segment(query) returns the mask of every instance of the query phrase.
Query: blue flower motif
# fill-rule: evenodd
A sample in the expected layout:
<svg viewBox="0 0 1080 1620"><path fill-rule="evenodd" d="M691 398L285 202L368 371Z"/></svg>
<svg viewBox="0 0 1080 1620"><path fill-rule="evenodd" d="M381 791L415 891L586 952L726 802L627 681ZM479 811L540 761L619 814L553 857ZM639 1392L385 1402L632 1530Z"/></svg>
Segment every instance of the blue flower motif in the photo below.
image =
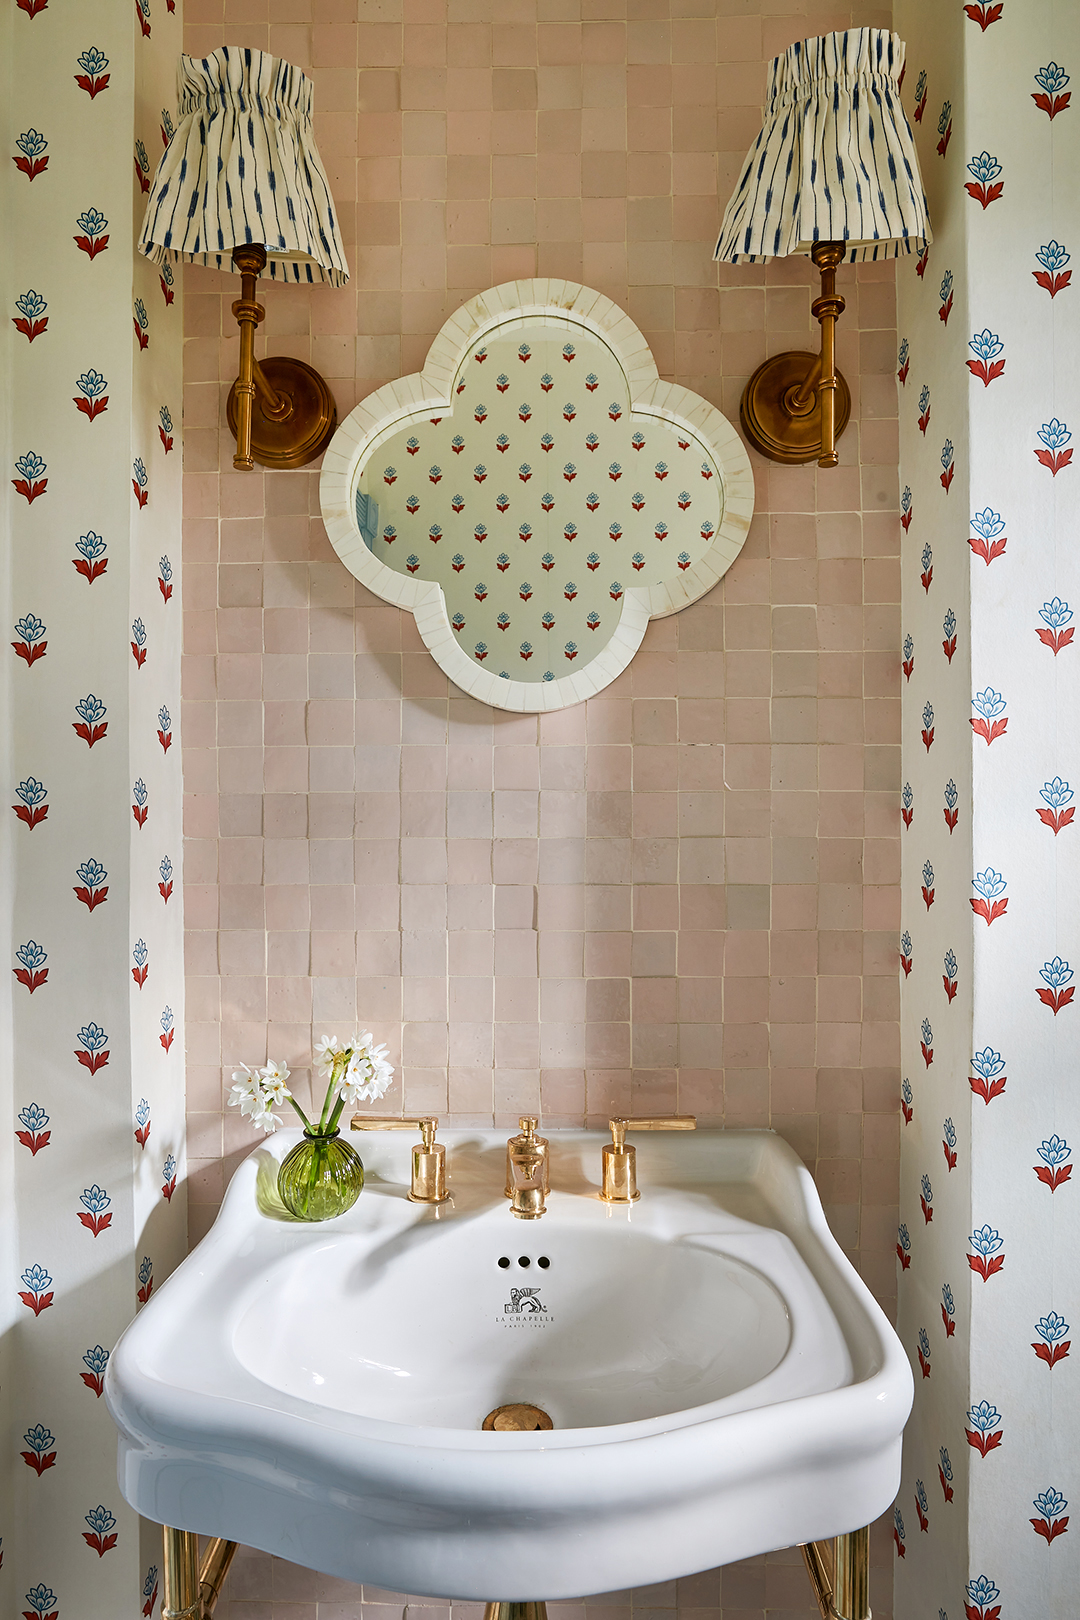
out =
<svg viewBox="0 0 1080 1620"><path fill-rule="evenodd" d="M1069 783L1058 776L1051 781L1046 783L1040 791L1040 797L1053 809L1059 809L1068 803L1075 796Z"/></svg>
<svg viewBox="0 0 1080 1620"><path fill-rule="evenodd" d="M87 74L93 76L101 73L109 66L109 59L98 47L90 47L77 57L77 62Z"/></svg>
<svg viewBox="0 0 1080 1620"><path fill-rule="evenodd" d="M162 127L166 136L170 141L175 132L175 128L170 114L167 109L162 109L161 113ZM140 6L146 16L149 16L149 0L140 0Z"/></svg>
<svg viewBox="0 0 1080 1620"><path fill-rule="evenodd" d="M921 70L918 81L917 80L915 100L917 104L921 102L926 91L927 85L927 74L925 70Z"/></svg>
<svg viewBox="0 0 1080 1620"><path fill-rule="evenodd" d="M90 1526L91 1530L99 1534L104 1534L113 1529L118 1521L104 1505L99 1505L91 1509L84 1517L85 1522Z"/></svg>
<svg viewBox="0 0 1080 1620"><path fill-rule="evenodd" d="M15 622L15 632L19 639L30 643L39 642L45 632L45 622L30 611Z"/></svg>
<svg viewBox="0 0 1080 1620"><path fill-rule="evenodd" d="M910 487L906 485L900 500L901 511L906 514L910 510L912 501L912 495Z"/></svg>
<svg viewBox="0 0 1080 1620"><path fill-rule="evenodd" d="M950 810L955 808L958 798L958 791L954 782L951 778L944 791L944 797L947 805Z"/></svg>
<svg viewBox="0 0 1080 1620"><path fill-rule="evenodd" d="M23 1438L28 1448L39 1456L56 1446L55 1438L48 1428L39 1423L27 1431Z"/></svg>
<svg viewBox="0 0 1080 1620"><path fill-rule="evenodd" d="M153 1267L151 1257L147 1255L143 1257L140 1263L138 1271L138 1280L141 1286L145 1287L152 1274Z"/></svg>
<svg viewBox="0 0 1080 1620"><path fill-rule="evenodd" d="M1004 345L997 334L993 333L988 328L979 333L975 333L968 346L981 360L989 362L1002 352Z"/></svg>
<svg viewBox="0 0 1080 1620"><path fill-rule="evenodd" d="M905 638L903 646L903 651L905 660L910 660L914 652L914 646L913 639L909 633Z"/></svg>
<svg viewBox="0 0 1080 1620"><path fill-rule="evenodd" d="M47 139L39 132L32 128L16 137L15 144L25 157L31 160L41 155L45 150L48 144Z"/></svg>
<svg viewBox="0 0 1080 1620"><path fill-rule="evenodd" d="M990 1080L997 1076L1005 1067L1005 1063L1000 1053L987 1046L983 1051L974 1054L971 1060L971 1064L977 1074L986 1080Z"/></svg>
<svg viewBox="0 0 1080 1620"><path fill-rule="evenodd" d="M947 472L952 463L954 452L952 441L947 439L944 444L941 452L940 459L942 466Z"/></svg>
<svg viewBox="0 0 1080 1620"><path fill-rule="evenodd" d="M30 451L16 459L14 464L17 471L23 478L30 482L40 479L45 472L48 464L35 453Z"/></svg>
<svg viewBox="0 0 1080 1620"><path fill-rule="evenodd" d="M935 716L933 706L928 700L924 707L922 716L924 729L930 730L934 725Z"/></svg>
<svg viewBox="0 0 1080 1620"><path fill-rule="evenodd" d="M144 780L138 778L133 787L133 795L136 802L140 808L146 806L148 795Z"/></svg>
<svg viewBox="0 0 1080 1620"><path fill-rule="evenodd" d="M106 229L109 222L102 212L96 208L90 208L78 217L76 222L82 232L91 240L102 234Z"/></svg>
<svg viewBox="0 0 1080 1620"><path fill-rule="evenodd" d="M168 883L172 876L173 869L171 861L166 854L160 863L159 868L160 877L163 882Z"/></svg>
<svg viewBox="0 0 1080 1620"><path fill-rule="evenodd" d="M54 1592L42 1582L25 1594L25 1600L36 1614L42 1615L53 1612L57 1607L59 1601Z"/></svg>
<svg viewBox="0 0 1080 1620"><path fill-rule="evenodd" d="M80 881L88 887L92 887L104 883L108 875L107 870L96 860L91 859L85 862L76 869L76 874Z"/></svg>
<svg viewBox="0 0 1080 1620"><path fill-rule="evenodd" d="M965 1589L967 1597L971 1603L981 1606L992 1604L1000 1595L1000 1591L992 1581L985 1575L980 1575L976 1580L967 1582Z"/></svg>
<svg viewBox="0 0 1080 1620"><path fill-rule="evenodd" d="M1038 437L1046 447L1052 451L1059 449L1066 445L1072 436L1065 423L1055 417L1048 423L1043 424L1038 431Z"/></svg>
<svg viewBox="0 0 1080 1620"><path fill-rule="evenodd" d="M21 1110L18 1116L20 1122L27 1131L38 1132L48 1126L50 1117L38 1104L30 1104Z"/></svg>
<svg viewBox="0 0 1080 1620"><path fill-rule="evenodd" d="M1055 597L1052 601L1044 603L1038 614L1047 625L1054 629L1058 629L1067 624L1072 618L1073 614L1067 602L1062 601L1059 597Z"/></svg>
<svg viewBox="0 0 1080 1620"><path fill-rule="evenodd" d="M1051 96L1063 90L1070 81L1070 77L1056 62L1052 61L1035 73L1034 79L1041 89Z"/></svg>
<svg viewBox="0 0 1080 1620"><path fill-rule="evenodd" d="M905 1223L898 1226L898 1239L900 1246L905 1253L909 1251L911 1246L909 1230Z"/></svg>
<svg viewBox="0 0 1080 1620"><path fill-rule="evenodd" d="M173 433L173 423L170 412L167 406L162 406L159 412L159 420L162 428L167 435Z"/></svg>
<svg viewBox="0 0 1080 1620"><path fill-rule="evenodd" d="M950 1148L955 1148L957 1139L956 1131L953 1122L951 1118L946 1118L943 1124L943 1129L944 1137Z"/></svg>
<svg viewBox="0 0 1080 1620"><path fill-rule="evenodd" d="M82 1046L89 1052L93 1053L105 1047L108 1041L108 1036L102 1027L95 1023L91 1022L78 1031L77 1038Z"/></svg>
<svg viewBox="0 0 1080 1620"><path fill-rule="evenodd" d="M989 901L995 899L1005 891L1007 883L1002 874L989 867L982 872L975 874L972 880L972 886L983 899Z"/></svg>
<svg viewBox="0 0 1080 1620"><path fill-rule="evenodd" d="M909 1079L905 1078L902 1083L902 1096L905 1103L910 1107L913 1099L913 1094ZM910 941L909 948L907 954L910 954Z"/></svg>
<svg viewBox="0 0 1080 1620"><path fill-rule="evenodd" d="M1039 1156L1049 1166L1054 1167L1069 1159L1071 1150L1066 1140L1054 1134L1051 1138L1043 1141L1037 1151Z"/></svg>
<svg viewBox="0 0 1080 1620"><path fill-rule="evenodd" d="M897 1533L902 1541L904 1540L906 1535L903 1518L899 1506L894 1506L894 1521Z"/></svg>
<svg viewBox="0 0 1080 1620"><path fill-rule="evenodd" d="M973 1231L969 1238L970 1247L977 1253L985 1257L994 1254L1003 1247L1003 1242L998 1231L987 1224Z"/></svg>
<svg viewBox="0 0 1080 1620"><path fill-rule="evenodd" d="M1048 1488L1033 1499L1033 1503L1038 1513L1047 1519L1051 1519L1063 1513L1068 1504L1067 1499L1054 1488Z"/></svg>
<svg viewBox="0 0 1080 1620"><path fill-rule="evenodd" d="M913 791L909 782L905 782L901 796L902 800L902 804L905 809L911 809L913 802Z"/></svg>
<svg viewBox="0 0 1080 1620"><path fill-rule="evenodd" d="M166 1181L171 1180L175 1174L176 1170L176 1160L173 1154L170 1153L166 1158L163 1168L163 1174Z"/></svg>
<svg viewBox="0 0 1080 1620"><path fill-rule="evenodd" d="M158 719L161 730L166 733L171 732L171 717L167 707L163 706L158 713Z"/></svg>
<svg viewBox="0 0 1080 1620"><path fill-rule="evenodd" d="M954 1477L949 1454L947 1447L941 1447L939 1450L939 1457L942 1471L947 1481L951 1481Z"/></svg>
<svg viewBox="0 0 1080 1620"><path fill-rule="evenodd" d="M1002 171L1001 166L995 157L985 151L974 156L966 167L976 181L985 184L992 182Z"/></svg>
<svg viewBox="0 0 1080 1620"><path fill-rule="evenodd" d="M951 639L956 631L956 617L951 607L947 612L943 624L943 631L947 639Z"/></svg>
<svg viewBox="0 0 1080 1620"><path fill-rule="evenodd" d="M48 306L44 297L31 288L15 300L15 307L29 322L41 317Z"/></svg>
<svg viewBox="0 0 1080 1620"><path fill-rule="evenodd" d="M151 1565L148 1569L143 1588L143 1596L149 1598L156 1587L158 1575L158 1569L156 1565Z"/></svg>
<svg viewBox="0 0 1080 1620"><path fill-rule="evenodd" d="M94 1214L99 1214L106 1210L111 1203L111 1199L103 1188L94 1183L92 1187L85 1189L80 1196L80 1201L88 1211Z"/></svg>
<svg viewBox="0 0 1080 1620"><path fill-rule="evenodd" d="M28 808L32 808L43 801L47 796L47 790L43 783L32 777L28 777L16 787L16 795Z"/></svg>
<svg viewBox="0 0 1080 1620"><path fill-rule="evenodd" d="M921 1184L922 1196L929 1205L933 1200L933 1191L929 1176L925 1172L921 1179Z"/></svg>
<svg viewBox="0 0 1080 1620"><path fill-rule="evenodd" d="M39 970L47 959L47 952L32 939L16 950L15 955L17 959L31 974Z"/></svg>
<svg viewBox="0 0 1080 1620"><path fill-rule="evenodd" d="M944 135L950 122L952 111L951 102L946 100L943 104L938 123L938 134Z"/></svg>
<svg viewBox="0 0 1080 1620"><path fill-rule="evenodd" d="M101 373L93 369L90 369L76 379L75 387L89 400L95 399L104 393L108 386L107 381Z"/></svg>
<svg viewBox="0 0 1080 1620"><path fill-rule="evenodd" d="M1006 709L1006 701L1001 693L988 686L983 692L976 693L971 702L977 713L988 721L1000 715Z"/></svg>
<svg viewBox="0 0 1080 1620"><path fill-rule="evenodd" d="M141 489L146 487L147 481L147 475L144 463L141 458L137 458L133 463L133 472L135 480Z"/></svg>
<svg viewBox="0 0 1080 1620"><path fill-rule="evenodd" d="M1062 244L1054 240L1038 248L1035 256L1037 260L1051 276L1063 269L1070 261L1071 257Z"/></svg>
<svg viewBox="0 0 1080 1620"><path fill-rule="evenodd" d="M955 1315L955 1306L951 1286L947 1283L942 1286L942 1299L944 1308L947 1315L951 1318Z"/></svg>
<svg viewBox="0 0 1080 1620"><path fill-rule="evenodd" d="M925 543L921 556L922 567L924 572L928 572L933 560L933 553L930 544Z"/></svg>
<svg viewBox="0 0 1080 1620"><path fill-rule="evenodd" d="M1004 530L1005 524L1000 514L987 507L981 512L975 513L971 519L971 526L979 536L988 541L993 539Z"/></svg>
<svg viewBox="0 0 1080 1620"><path fill-rule="evenodd" d="M920 414L925 414L930 398L930 390L928 385L924 385L920 392L919 403Z"/></svg>
<svg viewBox="0 0 1080 1620"><path fill-rule="evenodd" d="M984 1434L998 1427L1002 1420L997 1408L985 1400L969 1408L967 1415L968 1421L972 1429Z"/></svg>
<svg viewBox="0 0 1080 1620"><path fill-rule="evenodd" d="M163 1010L160 1019L161 1028L167 1033L172 1027L174 1020L174 1016L170 1007L166 1006Z"/></svg>
<svg viewBox="0 0 1080 1620"><path fill-rule="evenodd" d="M135 141L135 154L138 165L142 173L148 175L150 170L149 162L144 143L138 137Z"/></svg>
<svg viewBox="0 0 1080 1620"><path fill-rule="evenodd" d="M916 1479L916 1496L920 1507L924 1515L926 1514L928 1507L927 1497L923 1481L920 1479Z"/></svg>
<svg viewBox="0 0 1080 1620"><path fill-rule="evenodd" d="M1044 964L1040 971L1040 976L1052 989L1057 989L1068 983L1073 978L1073 971L1068 962L1059 956L1055 956L1053 960Z"/></svg>
<svg viewBox="0 0 1080 1620"><path fill-rule="evenodd" d="M141 648L146 644L147 637L144 623L140 617L134 620L131 627L132 638L136 645Z"/></svg>
<svg viewBox="0 0 1080 1620"><path fill-rule="evenodd" d="M947 302L951 295L953 290L953 276L952 272L947 270L944 275L939 290L939 298L942 303Z"/></svg>
<svg viewBox="0 0 1080 1620"><path fill-rule="evenodd" d="M909 358L909 345L908 341L905 337L901 343L898 354L898 364L901 370Z"/></svg>
<svg viewBox="0 0 1080 1620"><path fill-rule="evenodd" d="M79 537L75 544L75 548L83 557L92 562L104 554L108 546L101 536L92 531L87 534Z"/></svg>
<svg viewBox="0 0 1080 1620"><path fill-rule="evenodd" d="M147 1099L141 1098L137 1106L135 1114L136 1123L141 1127L145 1126L150 1117L151 1112L150 1105Z"/></svg>
<svg viewBox="0 0 1080 1620"><path fill-rule="evenodd" d="M933 888L935 876L934 869L929 859L924 862L924 866L922 870L923 883L927 889Z"/></svg>
<svg viewBox="0 0 1080 1620"><path fill-rule="evenodd" d="M922 1021L921 1030L922 1040L928 1047L932 1045L933 1039L933 1032L929 1019L925 1018Z"/></svg>
<svg viewBox="0 0 1080 1620"><path fill-rule="evenodd" d="M100 1376L105 1370L111 1353L99 1344L85 1351L82 1359L92 1372Z"/></svg>
<svg viewBox="0 0 1080 1620"><path fill-rule="evenodd" d="M929 1338L925 1328L920 1328L918 1338L919 1342L919 1346L924 1356L928 1358L931 1353Z"/></svg>
<svg viewBox="0 0 1080 1620"><path fill-rule="evenodd" d="M144 302L141 298L136 298L134 302L134 317L141 331L146 332L149 326L149 320Z"/></svg>
<svg viewBox="0 0 1080 1620"><path fill-rule="evenodd" d="M1064 1317L1055 1311L1051 1311L1036 1323L1034 1329L1039 1337L1048 1345L1052 1345L1061 1341L1070 1330L1069 1324Z"/></svg>
<svg viewBox="0 0 1080 1620"><path fill-rule="evenodd" d="M43 1293L52 1286L53 1280L50 1274L40 1265L35 1264L25 1270L21 1275L21 1280L27 1290L36 1293Z"/></svg>
<svg viewBox="0 0 1080 1620"><path fill-rule="evenodd" d="M99 723L107 712L107 706L92 693L79 701L75 706L75 711L87 725L93 725Z"/></svg>

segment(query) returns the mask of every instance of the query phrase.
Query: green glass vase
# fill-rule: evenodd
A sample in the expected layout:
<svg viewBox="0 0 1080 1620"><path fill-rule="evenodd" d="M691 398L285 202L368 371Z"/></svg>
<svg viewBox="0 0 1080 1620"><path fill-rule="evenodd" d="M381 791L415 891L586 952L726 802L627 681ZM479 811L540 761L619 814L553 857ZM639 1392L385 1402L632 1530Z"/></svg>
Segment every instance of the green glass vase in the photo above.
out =
<svg viewBox="0 0 1080 1620"><path fill-rule="evenodd" d="M339 1131L327 1134L305 1133L301 1141L292 1149L281 1163L277 1178L278 1192L287 1209L299 1219L309 1221L327 1220L344 1213L355 1203L364 1185L364 1169L359 1155L347 1141L340 1140Z"/></svg>

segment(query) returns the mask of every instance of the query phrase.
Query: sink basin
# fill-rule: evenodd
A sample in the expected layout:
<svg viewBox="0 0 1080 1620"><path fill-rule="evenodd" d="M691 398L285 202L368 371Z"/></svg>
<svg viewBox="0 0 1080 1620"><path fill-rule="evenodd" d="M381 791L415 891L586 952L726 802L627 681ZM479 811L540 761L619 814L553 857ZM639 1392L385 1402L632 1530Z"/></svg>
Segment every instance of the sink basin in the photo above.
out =
<svg viewBox="0 0 1080 1620"><path fill-rule="evenodd" d="M551 1131L552 1189L543 1220L514 1221L502 1194L506 1132L445 1131L452 1202L432 1209L407 1202L409 1137L358 1137L369 1180L349 1213L316 1226L290 1220L273 1193L277 1166L300 1134L283 1130L239 1165L214 1228L129 1327L111 1357L105 1394L120 1432L119 1475L123 1495L143 1515L172 1526L239 1541L328 1573L405 1592L469 1599L556 1599L659 1582L763 1551L852 1530L887 1508L899 1484L900 1436L913 1399L910 1368L892 1329L830 1236L810 1175L783 1141L769 1132L708 1131L638 1140L639 1204L609 1207L598 1199L601 1133ZM515 1402L539 1408L553 1427L514 1433L482 1428L489 1413Z"/></svg>

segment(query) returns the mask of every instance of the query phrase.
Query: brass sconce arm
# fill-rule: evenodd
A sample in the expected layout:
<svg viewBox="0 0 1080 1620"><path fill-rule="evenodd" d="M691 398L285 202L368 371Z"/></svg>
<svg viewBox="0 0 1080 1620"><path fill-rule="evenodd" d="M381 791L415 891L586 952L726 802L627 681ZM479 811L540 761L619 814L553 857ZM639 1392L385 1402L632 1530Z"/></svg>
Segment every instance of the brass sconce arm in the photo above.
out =
<svg viewBox="0 0 1080 1620"><path fill-rule="evenodd" d="M850 417L850 394L845 380L835 367L835 325L845 306L845 299L836 292L836 270L847 248L843 242L815 242L810 255L821 276L821 295L812 302L811 312L821 326L821 347L818 356L793 350L772 357L757 368L744 390L740 413L743 429L753 447L770 460L790 464L803 464L816 459L822 468L839 465L836 444Z"/></svg>
<svg viewBox="0 0 1080 1620"><path fill-rule="evenodd" d="M228 398L227 416L238 443L232 464L236 470L251 471L257 463L274 468L296 468L315 460L327 446L336 428L336 403L326 382L311 366L293 357L277 356L260 363L254 355L255 331L265 317L265 309L256 297L256 281L267 262L266 248L261 244L245 244L232 249L232 263L241 276L241 296L231 307L240 329L240 371Z"/></svg>

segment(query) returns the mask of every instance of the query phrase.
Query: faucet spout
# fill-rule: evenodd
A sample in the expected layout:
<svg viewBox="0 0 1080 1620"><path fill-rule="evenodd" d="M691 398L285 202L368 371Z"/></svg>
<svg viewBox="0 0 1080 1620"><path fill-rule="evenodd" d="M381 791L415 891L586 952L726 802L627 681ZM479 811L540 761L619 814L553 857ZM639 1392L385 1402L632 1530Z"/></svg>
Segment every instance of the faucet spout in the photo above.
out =
<svg viewBox="0 0 1080 1620"><path fill-rule="evenodd" d="M520 1219L539 1219L546 1211L548 1142L536 1135L537 1118L524 1116L521 1121L521 1134L508 1142L509 1189L511 1200L511 1214Z"/></svg>

